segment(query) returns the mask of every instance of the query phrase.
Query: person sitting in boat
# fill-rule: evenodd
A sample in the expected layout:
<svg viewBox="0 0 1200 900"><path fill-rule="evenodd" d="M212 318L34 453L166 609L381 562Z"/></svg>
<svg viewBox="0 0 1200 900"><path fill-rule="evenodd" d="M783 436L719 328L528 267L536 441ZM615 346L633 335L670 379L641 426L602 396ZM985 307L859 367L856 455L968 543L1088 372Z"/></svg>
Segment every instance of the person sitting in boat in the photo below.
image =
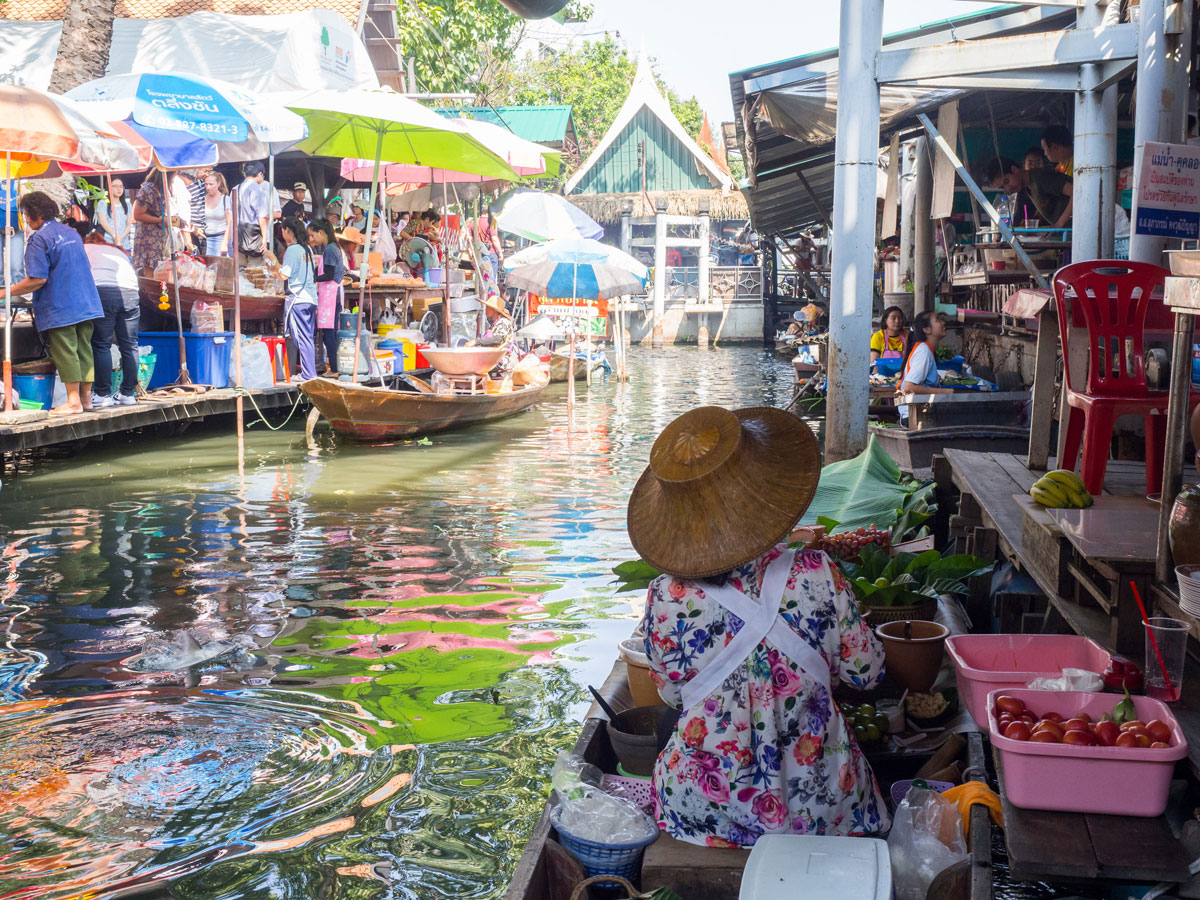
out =
<svg viewBox="0 0 1200 900"><path fill-rule="evenodd" d="M881 329L873 334L870 345L870 358L873 364L877 359L903 359L906 347L905 332L905 319L903 311L897 306L891 306L884 310L881 320Z"/></svg>
<svg viewBox="0 0 1200 900"><path fill-rule="evenodd" d="M936 350L947 334L945 314L926 311L916 317L908 339L909 347L908 356L898 390L902 394L945 394L954 393L953 388L941 387L939 374L936 364ZM901 424L907 425L908 415L908 404L897 404Z"/></svg>
<svg viewBox="0 0 1200 900"><path fill-rule="evenodd" d="M506 346L507 350L506 354L488 376L494 380L501 380L511 374L520 358L517 350L512 319L506 308L503 300L494 293L488 296L484 304L487 321L486 331L477 340L469 342L467 346L495 347Z"/></svg>
<svg viewBox="0 0 1200 900"><path fill-rule="evenodd" d="M790 413L767 406L731 411L711 406L694 409L669 424L654 442L647 467L631 494L628 509L628 535L643 560L663 572L650 585L643 625L651 675L663 700L681 711L676 727L655 765L653 780L659 824L675 839L706 846L751 846L765 833L860 835L886 832L890 819L871 770L832 694L840 684L860 691L875 687L883 677L883 649L861 614L849 585L823 551L789 549L786 538L813 498L821 467L820 447L808 425Z"/></svg>

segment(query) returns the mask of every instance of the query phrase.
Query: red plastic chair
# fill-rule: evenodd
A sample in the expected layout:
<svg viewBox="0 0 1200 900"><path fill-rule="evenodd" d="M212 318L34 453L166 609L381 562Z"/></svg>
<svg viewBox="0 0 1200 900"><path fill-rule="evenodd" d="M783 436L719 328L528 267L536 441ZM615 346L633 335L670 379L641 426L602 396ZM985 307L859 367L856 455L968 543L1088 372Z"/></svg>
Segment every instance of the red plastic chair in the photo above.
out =
<svg viewBox="0 0 1200 900"><path fill-rule="evenodd" d="M1118 260L1091 260L1062 267L1053 278L1064 358L1069 361L1072 330L1086 328L1088 344L1087 381L1085 387L1073 385L1069 365L1064 365L1067 393L1066 439L1060 467L1074 469L1082 447L1082 480L1093 495L1102 491L1115 421L1120 415L1143 415L1145 425L1146 493L1161 490L1168 392L1149 390L1144 371L1144 336L1148 321L1161 322L1166 311L1160 298L1152 298L1153 291L1162 289L1169 270L1147 263Z"/></svg>

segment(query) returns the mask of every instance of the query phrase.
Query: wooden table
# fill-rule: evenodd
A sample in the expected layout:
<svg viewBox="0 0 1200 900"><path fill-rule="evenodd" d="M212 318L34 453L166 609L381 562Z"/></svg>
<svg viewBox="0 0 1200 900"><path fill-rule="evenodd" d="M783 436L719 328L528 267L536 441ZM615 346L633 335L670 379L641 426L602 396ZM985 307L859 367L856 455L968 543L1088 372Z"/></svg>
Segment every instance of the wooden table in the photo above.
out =
<svg viewBox="0 0 1200 900"><path fill-rule="evenodd" d="M399 314L406 327L411 319L413 300L443 300L445 291L440 287L420 288L411 288L393 285L373 285L365 292L358 286L345 288L345 307L348 311L361 304L364 293L371 297L373 306L378 303L379 313L386 306L391 306L395 312L397 301L400 306Z"/></svg>
<svg viewBox="0 0 1200 900"><path fill-rule="evenodd" d="M1021 881L1049 881L1106 879L1142 882L1178 882L1188 880L1190 857L1183 845L1173 834L1164 816L1154 818L1055 812L1022 809L1012 806L1008 799L1000 755L992 748L1003 808L1005 837L1012 877Z"/></svg>
<svg viewBox="0 0 1200 900"><path fill-rule="evenodd" d="M1076 553L1067 567L1078 587L1091 595L1111 616L1110 644L1120 652L1139 659L1144 649L1144 635L1140 615L1130 583L1134 582L1144 598L1148 596L1157 557L1158 505L1142 497L1102 495L1096 498L1093 506L1087 509L1052 509L1047 511Z"/></svg>

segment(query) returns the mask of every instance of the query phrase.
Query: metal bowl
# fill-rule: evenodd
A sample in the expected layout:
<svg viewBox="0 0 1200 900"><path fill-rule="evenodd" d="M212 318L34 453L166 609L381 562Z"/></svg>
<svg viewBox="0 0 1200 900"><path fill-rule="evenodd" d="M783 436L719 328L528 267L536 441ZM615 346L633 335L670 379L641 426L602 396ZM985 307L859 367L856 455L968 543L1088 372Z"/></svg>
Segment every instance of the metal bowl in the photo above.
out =
<svg viewBox="0 0 1200 900"><path fill-rule="evenodd" d="M494 348L482 347L422 349L422 353L431 366L443 374L459 376L486 374L498 364L507 352L505 347Z"/></svg>
<svg viewBox="0 0 1200 900"><path fill-rule="evenodd" d="M1170 269L1173 275L1185 277L1200 277L1200 250L1177 250L1173 251L1166 251L1169 261Z"/></svg>

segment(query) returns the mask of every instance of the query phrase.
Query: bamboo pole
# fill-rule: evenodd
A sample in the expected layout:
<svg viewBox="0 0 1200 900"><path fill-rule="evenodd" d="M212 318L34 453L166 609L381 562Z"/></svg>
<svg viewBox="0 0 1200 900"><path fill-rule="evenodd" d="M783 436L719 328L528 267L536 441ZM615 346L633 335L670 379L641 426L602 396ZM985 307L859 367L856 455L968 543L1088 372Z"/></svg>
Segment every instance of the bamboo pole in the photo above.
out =
<svg viewBox="0 0 1200 900"><path fill-rule="evenodd" d="M352 370L352 383L357 383L361 338L362 340L362 308L365 297L369 299L369 257L372 245L371 237L380 173L384 134L382 127L378 132L368 212L366 223L366 238L362 258L360 262L360 278L358 310L356 320L354 358ZM368 359L367 371L368 376L371 368Z"/></svg>
<svg viewBox="0 0 1200 900"><path fill-rule="evenodd" d="M177 383L185 385L193 383L187 368L186 347L183 330L183 323L179 290L178 268L171 225L171 198L167 180L167 173L165 169L160 169L162 177L163 195L163 223L166 231L168 250L172 266L173 284L173 290L177 320L177 330L180 360L180 368L177 379Z"/></svg>
<svg viewBox="0 0 1200 900"><path fill-rule="evenodd" d="M11 411L17 408L13 400L13 389L11 364L12 348L11 334L12 329L11 282L11 250L12 240L15 235L15 228L13 235L6 235L4 254L5 308L6 319L5 323L3 373L3 382L5 397L5 410ZM14 199L12 187L11 151L6 149L5 158L6 165L5 174L5 187L7 203L5 222L5 229L11 210L11 205Z"/></svg>
<svg viewBox="0 0 1200 900"><path fill-rule="evenodd" d="M236 411L236 425L239 475L244 477L245 446L244 441L244 402L242 392L243 385L241 315L241 302L239 268L239 243L235 232L232 243L232 255L234 274L233 292L234 296L234 320L235 342L234 349L235 375L235 386L238 390L235 397ZM232 192L231 203L231 216L234 223L238 222L240 187ZM274 371L274 363L272 359L272 374Z"/></svg>

